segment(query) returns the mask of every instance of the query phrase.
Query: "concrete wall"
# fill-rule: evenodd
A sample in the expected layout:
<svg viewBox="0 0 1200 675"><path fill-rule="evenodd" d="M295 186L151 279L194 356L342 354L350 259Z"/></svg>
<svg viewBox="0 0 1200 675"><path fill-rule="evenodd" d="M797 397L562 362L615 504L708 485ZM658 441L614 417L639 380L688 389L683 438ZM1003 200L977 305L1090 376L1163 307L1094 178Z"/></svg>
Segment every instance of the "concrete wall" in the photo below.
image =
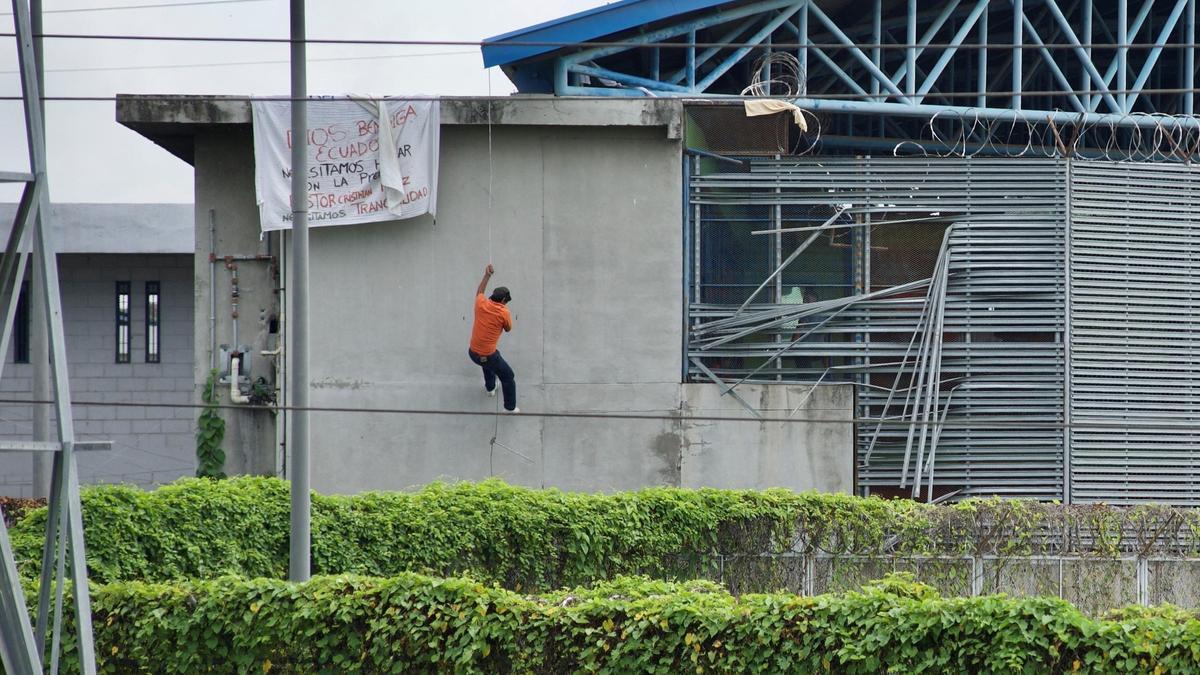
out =
<svg viewBox="0 0 1200 675"><path fill-rule="evenodd" d="M275 348L275 337L270 332L272 317L279 317L277 286L271 260L223 260L227 256L269 256L278 237L260 237L258 210L255 203L251 131L247 125L203 133L195 142L195 254L193 271L196 282L194 327L196 349L193 374L198 400L211 368L223 371L229 366L220 359L220 346L248 346L251 353L250 378L264 377L273 383L276 379L273 360L260 353ZM277 470L274 416L267 411L223 411L226 424L225 441L222 446L226 456L226 474L275 474ZM236 265L239 293L236 320L233 315L233 269ZM210 253L219 260L210 263Z"/></svg>
<svg viewBox="0 0 1200 675"><path fill-rule="evenodd" d="M737 488L752 485L759 487L783 487L799 491L812 489L850 493L854 486L852 458L853 430L853 389L851 385L821 385L814 390L809 385L740 385L737 393L768 418L790 418L793 422L693 422L683 430L685 448L680 485L687 487ZM747 417L745 407L728 396L721 396L721 389L711 384L692 383L682 386L689 415L704 417Z"/></svg>
<svg viewBox="0 0 1200 675"><path fill-rule="evenodd" d="M194 351L192 332L193 290L190 254L66 254L58 256L72 400L94 402L144 402L191 404L193 392L192 366ZM74 411L77 437L82 440L112 440L113 450L77 454L81 483L122 482L151 487L194 472L194 409L76 405ZM131 281L131 363L115 363L115 281ZM145 281L160 281L161 300L161 363L145 363ZM27 454L0 454L0 495L30 496L33 459ZM0 437L25 441L32 437L32 411L29 405L0 404ZM11 344L0 384L0 397L29 398L32 365L14 364Z"/></svg>
<svg viewBox="0 0 1200 675"><path fill-rule="evenodd" d="M311 417L312 486L324 493L406 488L438 479L480 479L494 475L514 483L577 490L614 490L656 485L774 486L850 490L852 429L847 425L764 425L738 422L682 424L679 415L704 411L749 416L710 384L682 385L682 199L680 110L656 101L551 102L511 100L499 102L493 112L490 204L487 110L463 101L443 102L438 218L311 229L311 404L320 407L495 411L499 401L484 395L480 370L467 359L474 290L490 257L497 270L492 284L511 288L515 329L501 340L500 349L517 374L520 416L473 416L317 411ZM278 253L278 237L260 239L253 192L251 137L248 125L228 123L226 117L195 131L196 199L196 380L199 384L209 364L208 217L215 210L217 256ZM269 414L229 412L228 471L267 473L286 466L286 457L276 457ZM252 265L243 262L241 340L259 350L276 344L262 318L279 312L277 288L270 276L245 276ZM217 343L229 342L228 274L217 274ZM851 395L830 387L805 405L838 408L821 414L851 415ZM540 417L555 412L660 414L665 421ZM763 395L773 406L797 405L801 390L765 386ZM571 109L587 108L591 126L573 126ZM255 374L275 374L270 359L256 357ZM285 260L282 287L291 276Z"/></svg>
<svg viewBox="0 0 1200 675"><path fill-rule="evenodd" d="M316 405L493 410L497 400L484 396L480 371L466 358L474 291L488 259L489 227L496 284L511 288L515 329L501 340L501 351L517 373L519 405L527 412L583 411L676 413L679 406L681 306L679 300L681 266L679 145L658 128L586 129L505 126L493 131L494 202L488 211L487 129L452 125L443 130L438 223L428 219L312 231L313 354L311 367ZM583 489L612 489L673 482L675 457L662 457L659 435L672 432L672 422L620 423L518 416L457 419L442 416L336 415L321 413L313 417L313 487L331 491L404 487L443 477L479 479L494 474L516 483ZM493 436L509 449L489 445Z"/></svg>

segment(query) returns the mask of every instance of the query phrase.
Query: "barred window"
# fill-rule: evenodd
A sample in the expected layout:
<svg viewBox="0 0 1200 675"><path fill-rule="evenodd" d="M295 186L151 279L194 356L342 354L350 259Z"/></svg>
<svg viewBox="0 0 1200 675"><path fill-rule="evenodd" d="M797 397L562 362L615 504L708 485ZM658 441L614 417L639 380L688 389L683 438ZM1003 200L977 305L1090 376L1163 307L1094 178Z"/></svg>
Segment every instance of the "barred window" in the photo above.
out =
<svg viewBox="0 0 1200 675"><path fill-rule="evenodd" d="M160 283L156 281L147 281L145 285L145 362L150 363L159 363L161 359L160 349L161 345L160 314Z"/></svg>
<svg viewBox="0 0 1200 675"><path fill-rule="evenodd" d="M115 311L116 319L116 342L115 359L116 363L130 363L131 338L130 309L131 283L127 281L116 281Z"/></svg>
<svg viewBox="0 0 1200 675"><path fill-rule="evenodd" d="M29 282L22 282L14 321L13 334L13 363L30 363L30 334L31 322L30 311Z"/></svg>

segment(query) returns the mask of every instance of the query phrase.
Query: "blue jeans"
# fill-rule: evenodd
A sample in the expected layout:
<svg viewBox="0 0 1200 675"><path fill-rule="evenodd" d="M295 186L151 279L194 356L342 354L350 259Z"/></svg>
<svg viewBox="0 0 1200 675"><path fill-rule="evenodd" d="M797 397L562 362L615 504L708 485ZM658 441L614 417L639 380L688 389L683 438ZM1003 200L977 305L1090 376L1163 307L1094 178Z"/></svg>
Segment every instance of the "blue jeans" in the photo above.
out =
<svg viewBox="0 0 1200 675"><path fill-rule="evenodd" d="M510 411L516 408L516 390L515 375L513 371L498 351L486 356L481 356L468 349L469 358L483 369L485 388L490 392L495 390L497 376L500 380L503 396L504 408Z"/></svg>

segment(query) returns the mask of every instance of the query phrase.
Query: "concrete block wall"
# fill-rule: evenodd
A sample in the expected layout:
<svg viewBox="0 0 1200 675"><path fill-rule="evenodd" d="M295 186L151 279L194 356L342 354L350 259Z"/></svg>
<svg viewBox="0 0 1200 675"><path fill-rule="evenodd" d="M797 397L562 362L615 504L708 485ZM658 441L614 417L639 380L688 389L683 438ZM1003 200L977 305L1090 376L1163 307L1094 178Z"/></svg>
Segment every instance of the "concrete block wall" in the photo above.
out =
<svg viewBox="0 0 1200 675"><path fill-rule="evenodd" d="M192 256L180 254L64 254L59 256L64 321L73 401L127 404L142 402L192 404L195 391L193 384L193 295ZM195 409L139 406L75 405L74 412L76 435L81 440L113 440L113 451L77 454L81 483L120 482L150 487L194 472ZM131 281L131 362L115 363L115 281ZM145 363L145 281L160 281L161 305L161 363ZM0 455L0 495L30 496L33 459L29 454ZM32 438L32 408L28 405L0 404L0 437L25 440ZM32 365L13 363L11 344L0 383L0 394L7 398L30 398ZM56 433L52 415L51 436Z"/></svg>

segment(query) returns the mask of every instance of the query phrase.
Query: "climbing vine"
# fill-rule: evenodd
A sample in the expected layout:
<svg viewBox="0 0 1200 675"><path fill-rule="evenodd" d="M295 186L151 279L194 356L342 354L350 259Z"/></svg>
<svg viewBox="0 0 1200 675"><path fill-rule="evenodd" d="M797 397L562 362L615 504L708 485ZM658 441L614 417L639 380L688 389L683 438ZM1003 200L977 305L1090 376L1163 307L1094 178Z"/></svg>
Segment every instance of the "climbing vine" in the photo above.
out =
<svg viewBox="0 0 1200 675"><path fill-rule="evenodd" d="M216 405L219 401L216 389L218 371L214 369L209 372L202 394L202 400L205 404L200 413L197 422L196 445L196 453L198 461L196 473L197 477L225 478L224 468L225 454L221 448L225 432L225 421L220 417Z"/></svg>

